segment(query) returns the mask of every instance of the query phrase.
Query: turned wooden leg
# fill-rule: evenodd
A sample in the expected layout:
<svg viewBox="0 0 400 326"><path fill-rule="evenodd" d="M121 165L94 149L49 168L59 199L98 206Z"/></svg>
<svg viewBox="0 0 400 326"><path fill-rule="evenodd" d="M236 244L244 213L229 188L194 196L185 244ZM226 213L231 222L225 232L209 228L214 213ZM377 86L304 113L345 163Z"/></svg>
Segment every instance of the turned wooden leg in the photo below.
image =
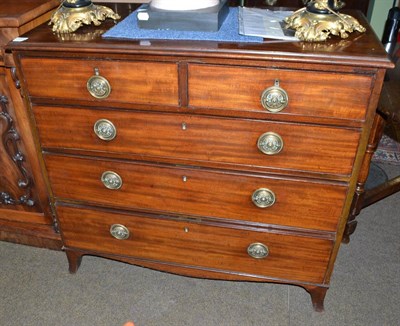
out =
<svg viewBox="0 0 400 326"><path fill-rule="evenodd" d="M315 311L319 312L323 312L324 310L324 301L328 288L315 286L304 286L304 287L310 295L311 297L313 307Z"/></svg>
<svg viewBox="0 0 400 326"><path fill-rule="evenodd" d="M384 118L380 114L375 114L375 116L373 124L369 138L367 148L366 150L358 179L356 188L347 222L343 236L342 242L346 244L350 242L350 235L353 234L356 228L357 224L356 218L359 214L361 210L364 206L365 184L367 180L369 172L372 157L376 150L383 133L385 122Z"/></svg>
<svg viewBox="0 0 400 326"><path fill-rule="evenodd" d="M69 265L69 272L72 274L76 273L80 266L83 254L79 253L74 251L66 250L66 253Z"/></svg>

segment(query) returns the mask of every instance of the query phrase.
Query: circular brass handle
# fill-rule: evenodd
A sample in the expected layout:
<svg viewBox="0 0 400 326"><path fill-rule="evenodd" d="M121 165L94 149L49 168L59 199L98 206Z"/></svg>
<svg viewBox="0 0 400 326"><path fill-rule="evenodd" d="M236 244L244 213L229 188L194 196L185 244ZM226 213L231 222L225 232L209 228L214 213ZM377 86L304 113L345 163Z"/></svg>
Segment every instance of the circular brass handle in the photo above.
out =
<svg viewBox="0 0 400 326"><path fill-rule="evenodd" d="M258 138L257 145L258 149L263 153L269 155L275 155L282 151L284 145L282 137L278 134L273 132L267 132L263 134Z"/></svg>
<svg viewBox="0 0 400 326"><path fill-rule="evenodd" d="M106 188L113 190L117 190L121 188L123 183L122 180L122 178L116 173L112 171L107 171L103 173L101 177L101 181Z"/></svg>
<svg viewBox="0 0 400 326"><path fill-rule="evenodd" d="M119 224L113 224L110 228L110 234L115 238L119 240L125 240L129 238L130 233L128 229L128 228L123 225Z"/></svg>
<svg viewBox="0 0 400 326"><path fill-rule="evenodd" d="M269 250L267 246L261 243L253 243L249 245L247 249L248 254L253 258L257 259L261 259L267 257L269 253Z"/></svg>
<svg viewBox="0 0 400 326"><path fill-rule="evenodd" d="M276 198L274 192L269 189L265 188L260 188L256 190L255 190L252 195L252 200L255 205L260 208L265 208L270 207L275 204Z"/></svg>
<svg viewBox="0 0 400 326"><path fill-rule="evenodd" d="M275 80L275 85L264 90L261 96L261 103L264 108L270 112L274 113L282 111L283 109L287 107L289 100L288 94L284 89L279 86L279 80Z"/></svg>
<svg viewBox="0 0 400 326"><path fill-rule="evenodd" d="M97 121L96 121L94 125L94 131L98 138L105 141L109 141L113 140L116 136L117 132L116 128L112 122L106 119L101 119Z"/></svg>
<svg viewBox="0 0 400 326"><path fill-rule="evenodd" d="M99 72L98 68L95 68L95 74L88 79L87 84L87 89L91 95L92 96L97 99L104 99L108 97L110 95L111 91L111 86L108 80L104 77L99 74Z"/></svg>

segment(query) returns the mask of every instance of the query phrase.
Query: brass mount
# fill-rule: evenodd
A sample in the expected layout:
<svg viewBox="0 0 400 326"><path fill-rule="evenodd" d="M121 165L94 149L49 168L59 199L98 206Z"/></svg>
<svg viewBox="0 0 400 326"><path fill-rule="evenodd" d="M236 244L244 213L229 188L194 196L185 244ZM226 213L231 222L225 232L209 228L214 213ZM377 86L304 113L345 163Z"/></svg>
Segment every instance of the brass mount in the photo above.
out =
<svg viewBox="0 0 400 326"><path fill-rule="evenodd" d="M115 20L120 19L120 16L111 9L107 7L93 4L91 0L64 0L58 8L53 14L49 23L49 25L53 24L52 31L60 33L70 33L74 32L83 25L89 25L92 23L96 26L100 25L102 21L107 18L111 18Z"/></svg>
<svg viewBox="0 0 400 326"><path fill-rule="evenodd" d="M356 19L349 15L339 13L338 10L344 6L344 3L339 0L311 0L307 5L307 6L295 12L290 16L285 19L286 27L296 30L295 35L297 37L302 41L315 42L325 41L333 35L343 38L347 38L349 34L355 31L361 32L365 32L365 29Z"/></svg>

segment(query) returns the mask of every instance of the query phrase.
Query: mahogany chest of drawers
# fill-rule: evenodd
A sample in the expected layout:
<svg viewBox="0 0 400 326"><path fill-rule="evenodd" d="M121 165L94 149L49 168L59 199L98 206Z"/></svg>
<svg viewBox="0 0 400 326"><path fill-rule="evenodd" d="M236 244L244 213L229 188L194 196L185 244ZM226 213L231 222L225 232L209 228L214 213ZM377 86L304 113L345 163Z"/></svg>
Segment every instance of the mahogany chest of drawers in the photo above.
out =
<svg viewBox="0 0 400 326"><path fill-rule="evenodd" d="M184 275L208 278L282 283L300 285L310 293L315 309L321 310L341 241L367 142L385 70L391 65L373 32L352 36L347 40L333 40L324 44L284 43L242 44L183 41L153 41L144 45L138 41L103 40L89 27L68 37L53 35L46 25L27 35L28 41L11 45L29 111L55 216L58 221L71 272L76 271L84 254L96 255Z"/></svg>

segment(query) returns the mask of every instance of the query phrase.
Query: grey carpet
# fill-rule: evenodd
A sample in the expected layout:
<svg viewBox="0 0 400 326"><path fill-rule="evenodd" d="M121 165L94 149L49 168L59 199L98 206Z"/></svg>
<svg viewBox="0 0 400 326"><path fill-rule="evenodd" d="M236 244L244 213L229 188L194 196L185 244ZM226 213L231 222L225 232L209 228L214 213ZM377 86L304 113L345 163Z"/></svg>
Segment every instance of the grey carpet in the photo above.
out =
<svg viewBox="0 0 400 326"><path fill-rule="evenodd" d="M400 319L400 192L363 210L359 218L359 225L349 245L343 245L339 253L330 287L325 300L325 312L317 313L312 310L309 296L302 288L284 285L204 280L173 275L96 257L85 256L76 275L69 275L65 253L0 242L0 326L7 326L109 326L120 326L128 320L133 320L136 326L251 326L315 326L398 326ZM385 170L390 177L397 167Z"/></svg>

